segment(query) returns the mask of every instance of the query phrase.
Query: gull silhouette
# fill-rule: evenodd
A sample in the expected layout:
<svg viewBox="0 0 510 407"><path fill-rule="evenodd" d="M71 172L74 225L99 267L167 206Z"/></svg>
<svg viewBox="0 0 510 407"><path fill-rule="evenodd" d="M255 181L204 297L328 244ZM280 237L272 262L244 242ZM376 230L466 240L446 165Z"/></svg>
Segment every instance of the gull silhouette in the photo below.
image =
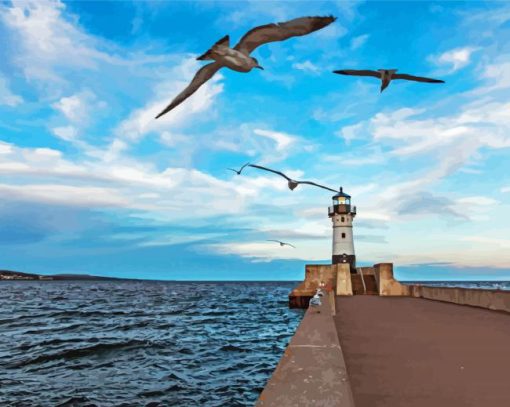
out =
<svg viewBox="0 0 510 407"><path fill-rule="evenodd" d="M325 186L309 181L302 181L294 180L290 178L283 173L279 171L274 170L261 166L253 164L248 164L248 166L271 172L279 175L285 178L288 182L288 186L290 190L294 190L298 185L303 184L311 185L315 186L334 192L339 192L335 190Z"/></svg>
<svg viewBox="0 0 510 407"><path fill-rule="evenodd" d="M375 77L381 80L381 93L389 85L392 80L397 79L401 79L420 82L433 83L446 83L442 80L415 76L407 74L400 74L396 73L398 69L380 69L376 71L374 70L337 70L332 72L339 74L355 76L368 76Z"/></svg>
<svg viewBox="0 0 510 407"><path fill-rule="evenodd" d="M167 113L185 100L214 75L220 68L226 67L235 71L246 73L250 71L254 68L263 69L259 64L256 58L251 57L250 53L259 46L268 43L278 41L283 41L292 37L306 35L323 28L332 23L336 18L332 16L326 17L303 17L280 23L263 25L252 29L245 34L234 48L230 48L230 37L226 35L213 45L212 48L196 59L199 60L214 60L214 62L204 66L198 70L191 82L180 94L178 94L168 106L156 116L156 119Z"/></svg>
<svg viewBox="0 0 510 407"><path fill-rule="evenodd" d="M281 247L286 246L284 245L290 246L294 248L295 248L295 246L289 243L284 242L277 240L266 240L268 241L275 242L279 243Z"/></svg>
<svg viewBox="0 0 510 407"><path fill-rule="evenodd" d="M227 169L232 171L238 174L239 175L241 175L241 173L245 167L249 165L249 163L244 164L239 170L237 170L231 168L227 168Z"/></svg>

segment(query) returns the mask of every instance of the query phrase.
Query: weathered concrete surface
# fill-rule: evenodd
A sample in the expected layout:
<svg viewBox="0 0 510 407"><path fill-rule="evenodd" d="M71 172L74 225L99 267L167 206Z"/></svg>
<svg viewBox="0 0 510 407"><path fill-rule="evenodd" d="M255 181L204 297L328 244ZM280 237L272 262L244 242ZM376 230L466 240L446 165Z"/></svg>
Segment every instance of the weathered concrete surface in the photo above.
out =
<svg viewBox="0 0 510 407"><path fill-rule="evenodd" d="M353 399L343 357L331 312L330 301L327 297L323 297L321 306L316 308L309 308L268 383L258 399L257 406L289 407L301 406L328 407L354 407ZM329 295L334 295L331 291Z"/></svg>
<svg viewBox="0 0 510 407"><path fill-rule="evenodd" d="M350 265L341 263L336 265L337 267L336 295L353 295L352 285L351 278Z"/></svg>
<svg viewBox="0 0 510 407"><path fill-rule="evenodd" d="M336 298L337 311L335 321L348 371L356 407L387 407L403 406L422 407L439 406L458 407L475 406L508 407L510 403L510 315L477 308L407 297L352 296Z"/></svg>
<svg viewBox="0 0 510 407"><path fill-rule="evenodd" d="M366 267L356 267L356 269L359 273L360 270L362 274L365 275L375 275L375 268L373 267L368 267L364 266Z"/></svg>
<svg viewBox="0 0 510 407"><path fill-rule="evenodd" d="M306 287L315 289L319 286L321 282L325 284L326 289L336 289L336 283L337 265L305 265L305 278L304 282Z"/></svg>
<svg viewBox="0 0 510 407"><path fill-rule="evenodd" d="M349 269L349 265L340 263L341 264L323 265L305 265L305 279L299 286L293 289L289 295L289 308L307 308L309 300L315 293L318 287L324 282L324 290L332 290L336 291L337 287L337 276L340 271L341 274L345 273L346 268ZM350 285L350 275L348 275L349 280L340 282L345 285L340 289L343 291L348 292L348 288L346 284Z"/></svg>
<svg viewBox="0 0 510 407"><path fill-rule="evenodd" d="M379 295L384 296L410 296L410 291L409 286L406 286L397 281L394 277L393 272L393 263L380 263L374 265L375 275L376 280L379 291Z"/></svg>
<svg viewBox="0 0 510 407"><path fill-rule="evenodd" d="M295 288L290 292L289 297L289 308L296 308L307 309L309 301L316 292L316 289L311 288L307 288L305 282L302 282Z"/></svg>
<svg viewBox="0 0 510 407"><path fill-rule="evenodd" d="M430 287L418 285L409 286L411 296L447 302L464 305L467 305L501 311L510 312L510 291L494 290L470 289L462 288Z"/></svg>

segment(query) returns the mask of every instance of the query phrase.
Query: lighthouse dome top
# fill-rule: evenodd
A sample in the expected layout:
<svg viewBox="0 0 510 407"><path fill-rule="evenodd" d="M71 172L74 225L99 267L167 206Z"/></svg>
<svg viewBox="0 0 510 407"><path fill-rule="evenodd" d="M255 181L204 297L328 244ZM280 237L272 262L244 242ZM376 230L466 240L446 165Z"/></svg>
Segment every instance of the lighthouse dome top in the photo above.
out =
<svg viewBox="0 0 510 407"><path fill-rule="evenodd" d="M341 186L339 191L335 196L334 194L333 199L342 198L350 198L352 197L344 192L343 191L343 186L342 188Z"/></svg>

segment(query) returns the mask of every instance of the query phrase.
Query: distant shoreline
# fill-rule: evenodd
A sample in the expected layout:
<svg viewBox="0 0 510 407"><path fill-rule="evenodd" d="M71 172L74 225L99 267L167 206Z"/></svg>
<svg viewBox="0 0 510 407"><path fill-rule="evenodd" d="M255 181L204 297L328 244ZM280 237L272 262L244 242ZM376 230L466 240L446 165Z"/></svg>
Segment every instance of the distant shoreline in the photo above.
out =
<svg viewBox="0 0 510 407"><path fill-rule="evenodd" d="M14 281L27 280L32 281L36 280L41 281L51 281L53 280L58 281L81 280L108 280L131 281L138 281L138 279L110 277L97 276L84 274L66 274L44 275L29 273L7 270L0 270L0 281Z"/></svg>
<svg viewBox="0 0 510 407"><path fill-rule="evenodd" d="M286 283L298 283L298 280L169 280L153 279L133 278L113 277L97 276L85 274L65 274L45 275L7 270L0 270L0 281L73 281L92 281L96 280L107 281L123 281L158 282L183 282L206 283L275 283L279 282Z"/></svg>

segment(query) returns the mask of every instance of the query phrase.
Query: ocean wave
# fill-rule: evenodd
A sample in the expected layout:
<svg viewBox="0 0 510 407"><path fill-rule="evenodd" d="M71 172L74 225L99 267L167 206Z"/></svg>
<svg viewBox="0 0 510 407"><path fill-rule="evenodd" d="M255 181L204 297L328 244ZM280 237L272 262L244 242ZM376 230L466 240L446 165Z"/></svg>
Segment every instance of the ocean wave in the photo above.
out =
<svg viewBox="0 0 510 407"><path fill-rule="evenodd" d="M169 393L173 392L184 391L189 390L189 388L183 385L179 384L174 384L170 386L163 389L148 390L138 393L138 396L143 397L153 397L164 396Z"/></svg>
<svg viewBox="0 0 510 407"><path fill-rule="evenodd" d="M0 320L5 341L0 337L1 364L10 381L0 381L0 406L125 406L219 406L253 405L265 383L278 363L284 345L288 341L304 313L287 308L287 296L294 283L216 283L107 282L93 283L10 282L3 285L0 309L9 311Z"/></svg>
<svg viewBox="0 0 510 407"><path fill-rule="evenodd" d="M221 347L220 346L219 351L230 352L249 352L250 350L250 349L237 346L233 345L225 345Z"/></svg>
<svg viewBox="0 0 510 407"><path fill-rule="evenodd" d="M27 359L7 367L16 368L35 364L39 364L61 359L71 359L89 356L119 350L144 346L148 346L148 341L130 340L129 341L113 343L99 343L91 346L87 346L79 348L66 349L52 354L43 354L39 356Z"/></svg>

